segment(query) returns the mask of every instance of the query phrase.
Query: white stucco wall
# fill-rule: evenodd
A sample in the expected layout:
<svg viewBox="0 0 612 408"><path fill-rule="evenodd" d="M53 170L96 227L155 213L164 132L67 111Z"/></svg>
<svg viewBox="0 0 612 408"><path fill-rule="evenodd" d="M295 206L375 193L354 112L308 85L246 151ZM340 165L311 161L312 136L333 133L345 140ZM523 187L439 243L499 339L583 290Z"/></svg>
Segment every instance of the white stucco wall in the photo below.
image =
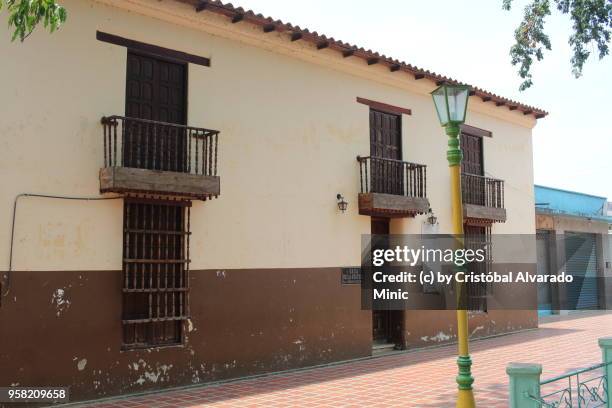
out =
<svg viewBox="0 0 612 408"><path fill-rule="evenodd" d="M216 200L195 203L192 212L191 268L255 268L359 265L361 235L370 231L370 217L357 215L359 172L355 156L369 154L368 107L355 102L357 96L413 109L413 115L402 117L404 160L427 164L427 194L440 223L440 232L450 231L449 179L446 158L446 138L437 121L428 92L436 86L429 80L416 81L407 74L393 74L383 67L370 67L357 58L339 58L336 50L317 50L307 42L290 42L283 33L264 34L249 23L231 24L226 17L206 13L196 14L190 6L167 1L101 2L66 0L69 22L53 36L39 30L24 43L10 43L7 27L0 27L0 54L3 58L0 80L2 114L0 118L0 269L8 267L10 224L14 197L21 192L81 196L99 196L98 171L102 164L102 115L124 114L126 48L95 40L96 30L211 58L211 68L189 64L188 124L220 130L219 170L222 195ZM101 270L121 268L122 228L122 201L88 202L25 198L20 202L16 225L13 267L17 270ZM534 118L471 97L467 123L494 132L484 143L485 173L506 180L505 201L509 221L493 226L496 233L534 233L533 172L531 134ZM392 232L421 232L421 218L392 221ZM342 192L350 204L346 214L338 213L335 196ZM135 8L130 12L112 4Z"/></svg>

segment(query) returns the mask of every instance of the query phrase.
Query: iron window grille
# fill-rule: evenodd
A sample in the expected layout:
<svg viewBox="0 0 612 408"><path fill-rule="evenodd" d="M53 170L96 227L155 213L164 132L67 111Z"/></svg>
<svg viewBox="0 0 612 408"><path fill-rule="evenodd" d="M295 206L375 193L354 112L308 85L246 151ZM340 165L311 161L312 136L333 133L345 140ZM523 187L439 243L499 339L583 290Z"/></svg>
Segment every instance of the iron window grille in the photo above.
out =
<svg viewBox="0 0 612 408"><path fill-rule="evenodd" d="M476 226L464 225L464 244L466 249L471 249L476 250L481 249L485 250L485 262L475 262L468 264L468 271L478 274L489 274L492 262L491 239L491 226ZM487 297L491 291L491 283L479 282L477 283L471 282L466 284L467 294L467 310L475 312L487 312Z"/></svg>
<svg viewBox="0 0 612 408"><path fill-rule="evenodd" d="M189 316L189 273L190 201L184 200L173 201L126 198L124 204L123 275L123 348L140 348L182 344L184 340L184 325Z"/></svg>

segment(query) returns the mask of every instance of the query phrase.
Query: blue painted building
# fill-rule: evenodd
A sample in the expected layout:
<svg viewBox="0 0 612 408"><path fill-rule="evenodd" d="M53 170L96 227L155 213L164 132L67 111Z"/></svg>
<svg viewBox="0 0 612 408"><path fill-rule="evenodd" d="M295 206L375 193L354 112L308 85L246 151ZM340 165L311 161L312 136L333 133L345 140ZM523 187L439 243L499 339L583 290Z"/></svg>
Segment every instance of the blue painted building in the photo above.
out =
<svg viewBox="0 0 612 408"><path fill-rule="evenodd" d="M608 198L593 195L544 186L536 185L535 190L537 241L538 273L545 274L558 273L562 271L574 275L574 283L558 288L543 283L538 289L538 307L540 316L568 310L610 308L612 304L612 289L601 277L612 275L611 261L612 255L612 246L608 234L609 229L612 224L612 217L608 215Z"/></svg>
<svg viewBox="0 0 612 408"><path fill-rule="evenodd" d="M566 190L538 185L535 185L535 199L537 211L548 212L555 214L581 217L587 219L595 219L605 221L612 224L612 218L607 215L608 202L606 197L598 196Z"/></svg>

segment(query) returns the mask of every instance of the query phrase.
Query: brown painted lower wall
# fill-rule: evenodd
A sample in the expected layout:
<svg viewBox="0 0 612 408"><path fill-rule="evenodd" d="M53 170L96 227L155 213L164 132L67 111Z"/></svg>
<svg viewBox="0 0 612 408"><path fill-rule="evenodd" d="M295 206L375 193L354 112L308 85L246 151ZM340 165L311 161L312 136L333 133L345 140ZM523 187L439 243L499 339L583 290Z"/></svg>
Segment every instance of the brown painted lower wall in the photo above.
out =
<svg viewBox="0 0 612 408"><path fill-rule="evenodd" d="M424 311L405 311L404 347L409 348L432 346L456 341L456 311L450 310L439 311L434 309ZM538 327L538 319L537 310L491 310L486 313L469 313L469 327L470 339L473 339L534 328Z"/></svg>
<svg viewBox="0 0 612 408"><path fill-rule="evenodd" d="M361 310L359 285L341 285L339 268L305 269L213 270L191 271L191 316L185 346L141 350L121 351L121 271L45 272L20 271L12 273L11 291L0 308L0 386L18 385L27 386L70 386L73 401L186 385L309 366L372 355L372 312ZM436 345L455 341L455 311L404 311L399 341L406 348ZM474 314L470 319L470 332L476 337L520 330L537 326L537 311L491 311L487 314ZM58 298L58 290L65 292Z"/></svg>
<svg viewBox="0 0 612 408"><path fill-rule="evenodd" d="M45 272L18 271L12 273L11 291L0 308L0 387L15 384L26 386L70 385L73 399L80 400L211 381L301 367L371 355L371 313L360 309L360 287L356 285L340 285L340 268L294 269L199 271L191 271L191 322L185 346L143 350L121 351L121 271ZM58 301L57 289L64 290L64 297Z"/></svg>
<svg viewBox="0 0 612 408"><path fill-rule="evenodd" d="M493 306L487 313L480 312L470 312L468 329L471 338L475 338L491 336L538 327L537 298L537 289L535 285L510 284L492 284L489 289L494 296L487 301ZM456 341L456 328L457 316L455 310L422 310L422 311L405 311L404 340L404 347L409 348L436 345ZM520 305L529 305L532 309L524 310L509 310L500 308L499 305L519 304L514 299L521 299ZM439 298L435 295L423 294L422 303L427 303L427 297Z"/></svg>

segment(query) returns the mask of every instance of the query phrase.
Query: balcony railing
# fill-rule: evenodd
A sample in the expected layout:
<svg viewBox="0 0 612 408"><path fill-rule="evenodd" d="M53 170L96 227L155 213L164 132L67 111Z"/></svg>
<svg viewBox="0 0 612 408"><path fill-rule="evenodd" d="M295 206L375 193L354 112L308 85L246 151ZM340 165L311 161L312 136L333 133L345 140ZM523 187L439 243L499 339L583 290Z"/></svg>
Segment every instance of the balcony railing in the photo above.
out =
<svg viewBox="0 0 612 408"><path fill-rule="evenodd" d="M363 215L386 217L411 217L421 213L425 213L429 207L429 203L426 197L426 166L402 161L370 156L365 157L357 156L360 169L359 213Z"/></svg>
<svg viewBox="0 0 612 408"><path fill-rule="evenodd" d="M504 180L466 173L462 173L461 178L462 198L464 210L464 220L469 224L481 224L489 225L494 222L506 222L506 211L504 207Z"/></svg>
<svg viewBox="0 0 612 408"><path fill-rule="evenodd" d="M102 117L101 121L104 128L104 167L125 167L186 173L211 176L217 176L217 151L219 131L163 122L119 116Z"/></svg>
<svg viewBox="0 0 612 408"><path fill-rule="evenodd" d="M204 199L218 196L220 191L220 180L217 174L218 142L219 131L177 124L120 116L102 117L104 157L104 166L100 171L100 191L120 193L144 193Z"/></svg>
<svg viewBox="0 0 612 408"><path fill-rule="evenodd" d="M365 157L358 156L357 159L360 165L360 173L361 193L381 193L412 197L426 197L426 166L408 162L390 159L369 156Z"/></svg>
<svg viewBox="0 0 612 408"><path fill-rule="evenodd" d="M463 203L495 208L504 208L504 182L503 180L491 178L483 176L465 173L462 173L462 191Z"/></svg>

